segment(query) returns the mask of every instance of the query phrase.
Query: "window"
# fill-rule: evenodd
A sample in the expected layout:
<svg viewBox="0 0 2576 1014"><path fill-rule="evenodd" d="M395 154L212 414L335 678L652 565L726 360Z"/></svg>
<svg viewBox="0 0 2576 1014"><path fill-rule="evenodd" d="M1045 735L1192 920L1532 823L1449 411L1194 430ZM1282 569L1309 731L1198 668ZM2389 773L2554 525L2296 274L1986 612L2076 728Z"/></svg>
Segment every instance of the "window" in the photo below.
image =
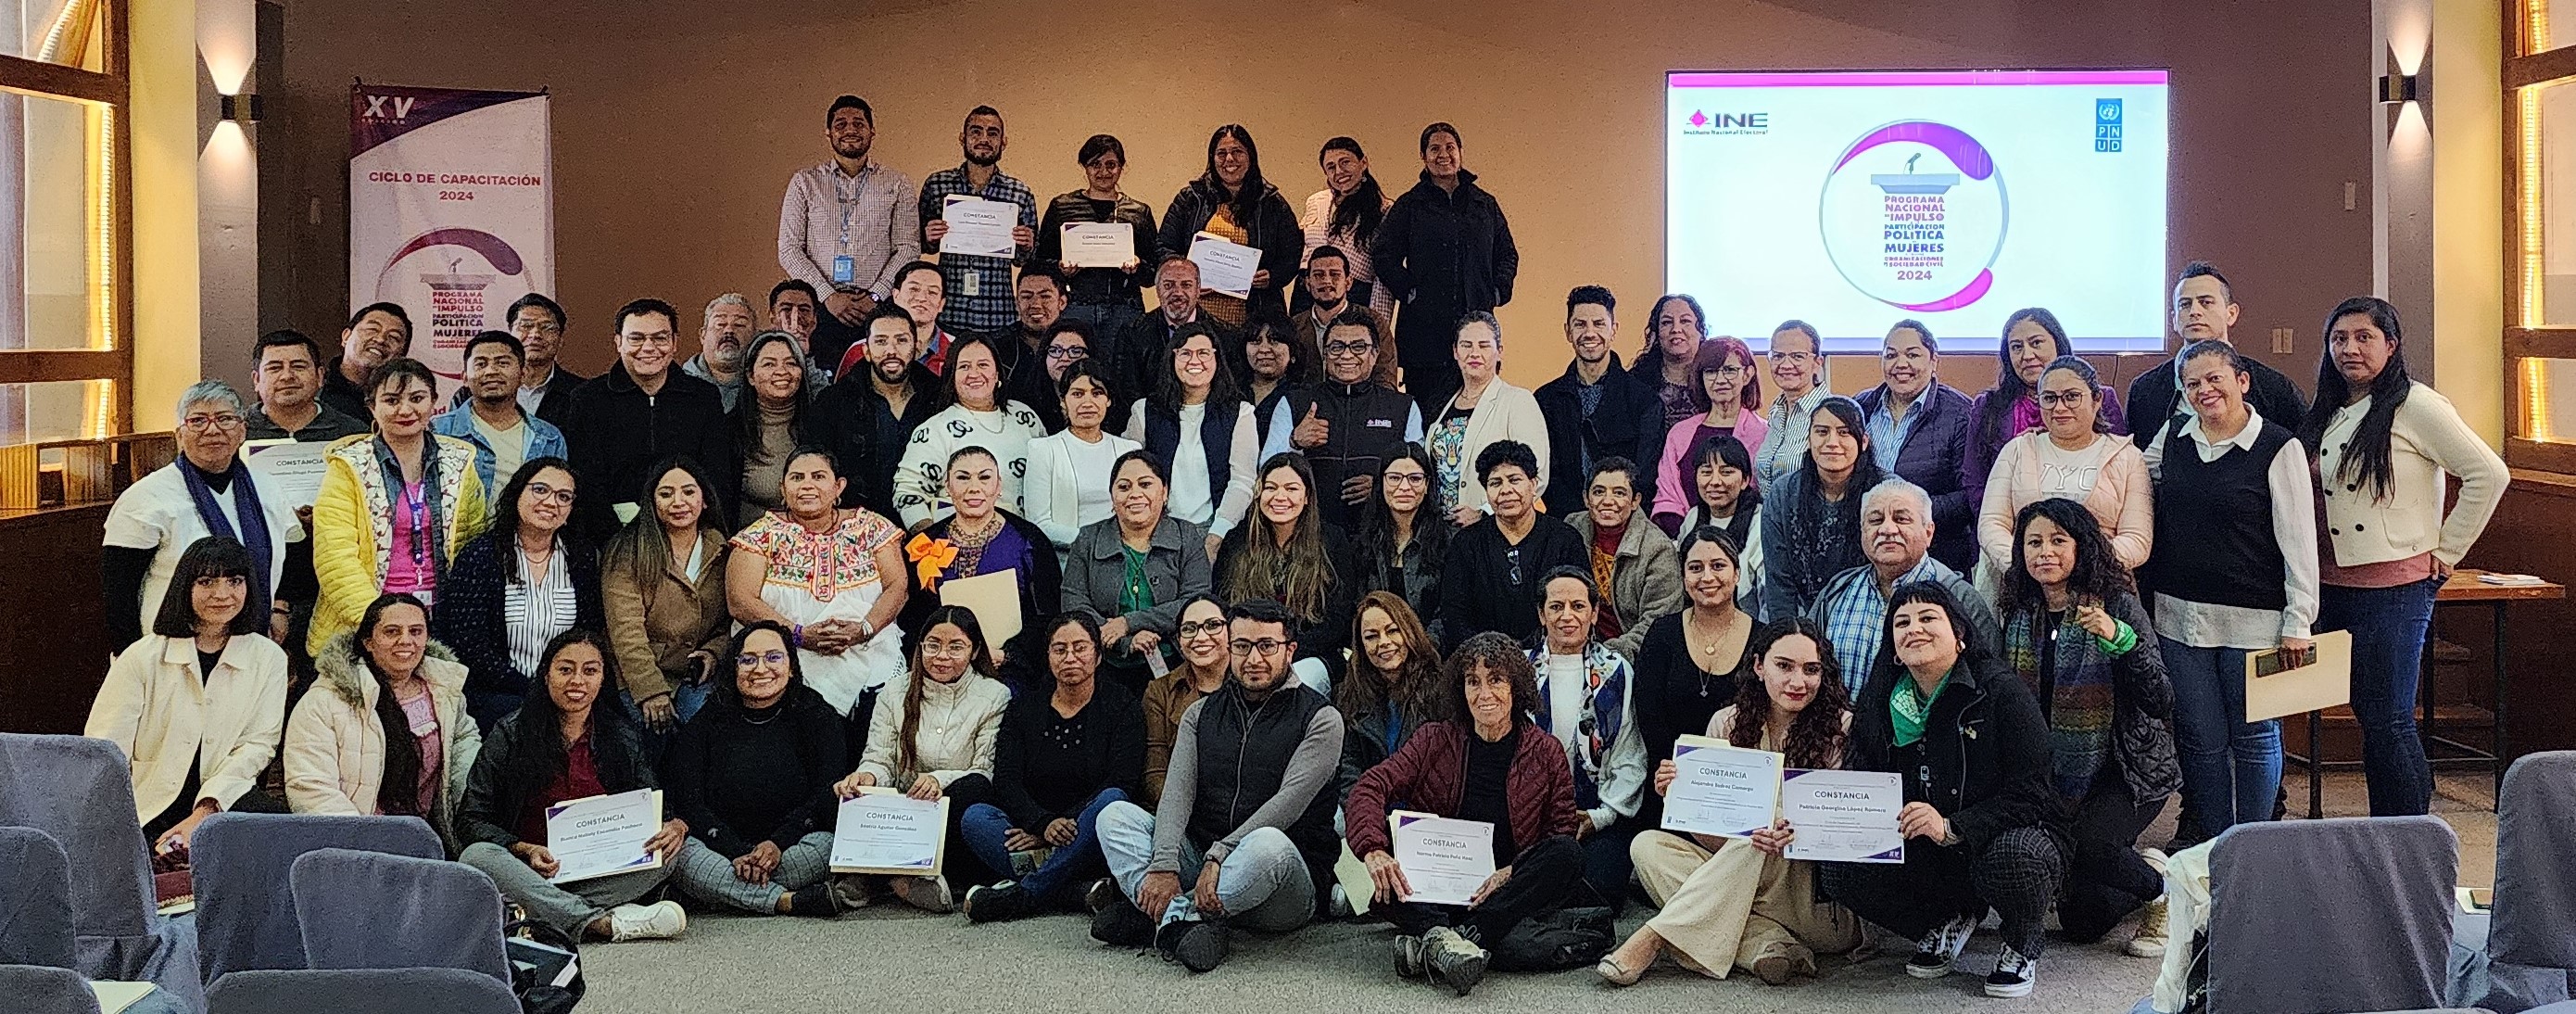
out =
<svg viewBox="0 0 2576 1014"><path fill-rule="evenodd" d="M2504 64L2509 221L2506 252L2507 318L2504 353L2509 398L2505 456L2513 466L2576 475L2576 0L2507 0L2507 22L2519 27L2508 41Z"/></svg>
<svg viewBox="0 0 2576 1014"><path fill-rule="evenodd" d="M126 0L0 0L0 444L107 436L124 430L130 415L122 401L131 375L130 187L121 121L129 92L122 44Z"/></svg>

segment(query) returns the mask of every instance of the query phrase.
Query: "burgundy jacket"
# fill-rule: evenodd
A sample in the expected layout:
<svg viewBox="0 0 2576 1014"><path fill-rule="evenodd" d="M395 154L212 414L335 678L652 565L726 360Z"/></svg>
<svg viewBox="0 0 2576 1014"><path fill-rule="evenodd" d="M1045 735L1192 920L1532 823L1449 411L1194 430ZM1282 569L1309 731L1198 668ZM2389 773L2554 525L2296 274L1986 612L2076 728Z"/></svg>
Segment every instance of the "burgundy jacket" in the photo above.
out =
<svg viewBox="0 0 2576 1014"><path fill-rule="evenodd" d="M1463 799L1469 727L1453 721L1429 722L1414 733L1394 755L1361 775L1345 802L1346 837L1354 855L1363 857L1376 850L1392 850L1387 819L1394 800L1404 808L1449 817L1457 815ZM1524 717L1516 719L1520 736L1505 790L1512 843L1522 853L1549 836L1574 835L1585 816L1575 807L1571 772L1561 742Z"/></svg>

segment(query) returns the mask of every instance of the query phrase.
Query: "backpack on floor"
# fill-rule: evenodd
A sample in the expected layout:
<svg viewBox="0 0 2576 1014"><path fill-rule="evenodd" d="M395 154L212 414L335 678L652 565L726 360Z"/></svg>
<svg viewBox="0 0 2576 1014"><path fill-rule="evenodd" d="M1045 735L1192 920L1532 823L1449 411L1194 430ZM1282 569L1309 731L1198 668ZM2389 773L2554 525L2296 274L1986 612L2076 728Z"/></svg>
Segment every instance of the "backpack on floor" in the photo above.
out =
<svg viewBox="0 0 2576 1014"><path fill-rule="evenodd" d="M1502 971L1551 972L1593 967L1618 943L1611 909L1604 907L1563 908L1524 920L1502 938L1489 946L1492 967Z"/></svg>
<svg viewBox="0 0 2576 1014"><path fill-rule="evenodd" d="M504 926L505 948L512 979L511 986L524 1014L568 1014L587 991L575 940L560 930L531 919L521 919Z"/></svg>

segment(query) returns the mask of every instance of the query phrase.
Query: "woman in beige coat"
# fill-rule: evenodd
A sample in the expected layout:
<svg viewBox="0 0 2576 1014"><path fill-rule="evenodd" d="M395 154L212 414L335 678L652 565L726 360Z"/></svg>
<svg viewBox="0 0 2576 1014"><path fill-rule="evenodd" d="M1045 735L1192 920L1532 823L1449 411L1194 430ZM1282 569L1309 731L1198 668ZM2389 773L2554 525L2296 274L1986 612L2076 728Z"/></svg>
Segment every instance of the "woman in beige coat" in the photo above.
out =
<svg viewBox="0 0 2576 1014"><path fill-rule="evenodd" d="M157 852L184 849L196 826L214 813L235 809L275 812L279 804L256 787L278 746L289 681L284 651L262 635L268 624L268 609L247 605L249 581L255 565L247 548L231 538L210 536L193 543L178 559L150 632L116 657L95 700L83 734L115 743L128 759L136 814Z"/></svg>
<svg viewBox="0 0 2576 1014"><path fill-rule="evenodd" d="M419 816L455 851L451 816L462 795L482 738L464 703L466 667L427 635L427 616L416 597L395 592L380 596L364 610L358 630L333 639L315 661L317 676L286 725L284 753L285 785L291 809L297 813Z"/></svg>
<svg viewBox="0 0 2576 1014"><path fill-rule="evenodd" d="M1011 690L995 676L991 653L974 613L961 606L941 606L928 614L907 676L887 689L900 696L879 702L872 714L864 757L854 772L833 786L841 799L855 798L862 788L881 786L898 790L917 800L949 799L946 870L968 875L984 868L965 843L957 823L969 806L990 799L1001 723L1011 699ZM907 903L935 913L952 910L955 897L945 874L931 877L901 876L886 878L894 892Z"/></svg>
<svg viewBox="0 0 2576 1014"><path fill-rule="evenodd" d="M726 576L729 548L714 484L698 463L674 456L654 465L646 492L649 507L610 540L602 556L602 588L608 636L615 649L631 713L647 727L647 753L658 757L658 743L695 715L709 695L715 671L731 673Z"/></svg>
<svg viewBox="0 0 2576 1014"><path fill-rule="evenodd" d="M1436 465L1435 485L1442 509L1450 512L1458 527L1467 527L1483 516L1486 495L1474 472L1477 456L1489 445L1507 439L1530 446L1539 465L1532 497L1543 496L1549 483L1550 442L1546 420L1531 392L1500 379L1503 351L1499 324L1490 312L1479 311L1468 314L1459 324L1452 349L1463 385L1434 416L1426 419L1425 444Z"/></svg>

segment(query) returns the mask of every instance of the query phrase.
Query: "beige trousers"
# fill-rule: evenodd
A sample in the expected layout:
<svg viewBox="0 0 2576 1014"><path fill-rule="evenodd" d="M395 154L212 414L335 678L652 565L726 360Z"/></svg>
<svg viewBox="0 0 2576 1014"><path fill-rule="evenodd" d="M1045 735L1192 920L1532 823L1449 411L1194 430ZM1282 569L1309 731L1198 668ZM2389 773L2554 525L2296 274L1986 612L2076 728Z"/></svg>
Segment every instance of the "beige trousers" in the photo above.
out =
<svg viewBox="0 0 2576 1014"><path fill-rule="evenodd" d="M1814 865L1764 855L1744 840L1728 840L1714 853L1686 835L1651 829L1634 838L1630 851L1639 880L1662 911L1645 924L1664 939L1682 964L1701 974L1723 979L1736 967L1749 969L1763 957L1786 956L1800 973L1815 974L1815 953L1847 953L1863 941L1860 922L1843 907L1818 897Z"/></svg>

